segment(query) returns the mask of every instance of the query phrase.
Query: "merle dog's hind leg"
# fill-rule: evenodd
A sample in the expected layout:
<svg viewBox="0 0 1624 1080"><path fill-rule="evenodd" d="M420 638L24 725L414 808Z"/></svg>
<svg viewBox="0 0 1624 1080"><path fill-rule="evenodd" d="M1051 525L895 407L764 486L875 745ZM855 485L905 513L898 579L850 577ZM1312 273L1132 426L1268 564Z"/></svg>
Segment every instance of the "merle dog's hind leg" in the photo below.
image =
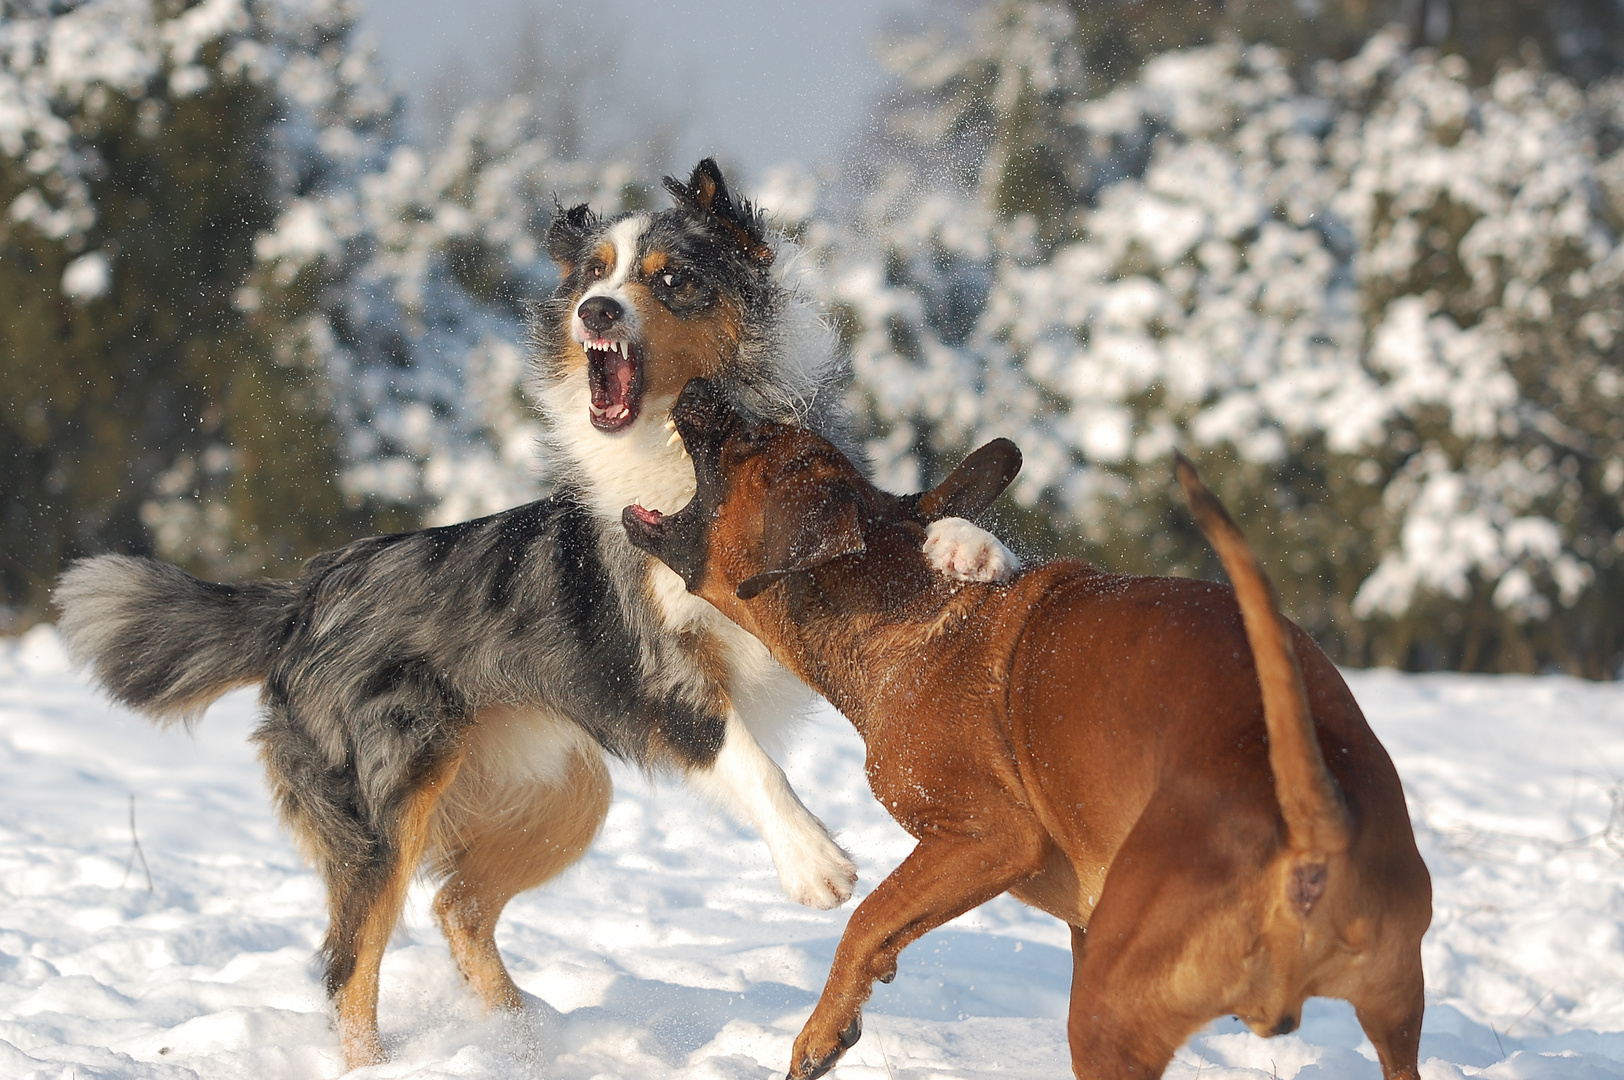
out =
<svg viewBox="0 0 1624 1080"><path fill-rule="evenodd" d="M493 941L496 925L504 906L517 894L543 884L578 860L594 839L609 809L612 787L600 748L584 731L567 721L493 708L480 714L466 763L441 805L436 825L434 867L445 879L433 906L459 970L489 1009L519 1009L523 1001Z"/></svg>
<svg viewBox="0 0 1624 1080"><path fill-rule="evenodd" d="M333 917L323 952L328 959L327 990L335 1003L341 1040L350 1068L381 1061L385 1058L378 1032L377 1013L380 967L385 948L397 922L408 890L428 843L436 804L456 773L462 759L461 746L437 762L427 763L418 784L404 794L388 825L374 838L372 854L358 888L334 889L335 878L347 877L340 872L329 877L329 900Z"/></svg>
<svg viewBox="0 0 1624 1080"><path fill-rule="evenodd" d="M378 975L383 953L400 913L409 884L423 857L436 804L460 767L465 747L455 737L418 750L380 790L366 791L351 754L332 765L326 748L288 708L274 706L256 735L282 817L326 883L331 924L321 950L326 966L324 986L337 1011L337 1024L347 1064L351 1069L385 1060L377 1025Z"/></svg>

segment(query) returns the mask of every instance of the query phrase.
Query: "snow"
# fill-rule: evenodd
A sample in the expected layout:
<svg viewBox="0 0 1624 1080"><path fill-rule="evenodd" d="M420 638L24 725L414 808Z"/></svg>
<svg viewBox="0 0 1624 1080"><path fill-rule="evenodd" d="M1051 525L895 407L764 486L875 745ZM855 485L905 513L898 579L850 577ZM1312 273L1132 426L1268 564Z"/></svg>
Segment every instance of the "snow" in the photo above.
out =
<svg viewBox="0 0 1624 1080"><path fill-rule="evenodd" d="M63 272L61 286L63 295L74 301L85 301L105 295L110 290L112 279L112 262L104 251L94 251L81 256L68 263Z"/></svg>
<svg viewBox="0 0 1624 1080"><path fill-rule="evenodd" d="M23 1078L330 1078L343 1072L311 958L324 926L320 888L275 822L249 742L253 697L237 693L215 706L193 734L161 731L100 699L68 665L53 630L43 626L0 646L0 1075ZM620 770L612 815L592 852L550 887L517 899L504 918L498 939L529 1004L522 1021L486 1019L460 984L419 885L384 967L381 1023L395 1061L354 1074L366 1077L688 1077L715 1080L780 1077L851 908L825 913L796 907L781 895L763 845L672 783ZM1436 893L1434 926L1423 947L1430 995L1422 1055L1424 1080L1594 1080L1624 1074L1624 687L1564 679L1419 675L1349 672L1350 683L1399 766ZM834 1080L1069 1076L1063 1021L1071 968L1062 925L1005 897L928 936L905 953L896 983L876 989L863 1037ZM1175 1080L1375 1080L1379 1073L1346 1005L1312 1001L1300 1032L1264 1042L1225 1019L1191 1040L1168 1071ZM813 716L785 758L794 785L851 849L870 889L910 847L865 789L859 742L827 708ZM130 798L152 890L131 843Z"/></svg>

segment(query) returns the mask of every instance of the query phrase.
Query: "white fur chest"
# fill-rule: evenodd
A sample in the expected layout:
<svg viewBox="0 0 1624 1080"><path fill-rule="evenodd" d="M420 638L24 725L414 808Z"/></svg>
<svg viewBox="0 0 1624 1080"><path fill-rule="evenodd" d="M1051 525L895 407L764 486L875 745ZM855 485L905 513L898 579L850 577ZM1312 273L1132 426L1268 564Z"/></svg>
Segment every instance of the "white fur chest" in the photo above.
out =
<svg viewBox="0 0 1624 1080"><path fill-rule="evenodd" d="M680 576L658 561L651 560L648 587L665 626L676 632L702 631L719 645L728 673L727 691L737 711L758 738L768 738L807 704L813 693L774 660L764 644L717 611L710 603L688 592Z"/></svg>
<svg viewBox="0 0 1624 1080"><path fill-rule="evenodd" d="M690 501L697 489L691 460L663 425L673 400L650 400L635 425L623 432L608 436L591 426L586 405L589 393L584 376L571 375L543 391L544 405L553 421L555 440L572 457L591 511L617 529L623 508L633 504L674 514ZM679 575L650 557L647 586L665 628L677 633L702 631L719 645L728 674L727 692L741 718L758 738L768 739L789 720L801 712L812 696L800 681L774 661L765 646L702 599L687 592Z"/></svg>
<svg viewBox="0 0 1624 1080"><path fill-rule="evenodd" d="M674 513L689 502L696 488L692 463L679 444L670 444L670 433L663 425L674 400L667 398L648 401L640 418L627 430L613 434L602 433L591 425L587 405L591 396L584 374L576 372L544 391L544 404L552 422L555 442L573 459L592 512L604 519L618 524L623 508L634 503L664 513Z"/></svg>

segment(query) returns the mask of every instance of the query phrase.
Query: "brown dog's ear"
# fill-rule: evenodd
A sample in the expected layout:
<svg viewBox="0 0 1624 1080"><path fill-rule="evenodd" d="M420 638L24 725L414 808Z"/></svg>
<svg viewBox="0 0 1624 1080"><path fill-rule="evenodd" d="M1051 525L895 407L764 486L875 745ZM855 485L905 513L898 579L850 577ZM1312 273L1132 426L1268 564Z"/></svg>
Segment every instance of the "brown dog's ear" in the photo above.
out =
<svg viewBox="0 0 1624 1080"><path fill-rule="evenodd" d="M1019 472L1022 465L1022 454L1013 442L1000 437L971 452L949 476L933 489L917 496L916 511L926 523L949 517L955 517L976 520L1008 486Z"/></svg>
<svg viewBox="0 0 1624 1080"><path fill-rule="evenodd" d="M831 490L792 492L768 502L764 533L764 570L741 583L735 592L740 600L749 600L782 578L792 574L808 571L842 556L859 553L865 548L856 493L843 482Z"/></svg>

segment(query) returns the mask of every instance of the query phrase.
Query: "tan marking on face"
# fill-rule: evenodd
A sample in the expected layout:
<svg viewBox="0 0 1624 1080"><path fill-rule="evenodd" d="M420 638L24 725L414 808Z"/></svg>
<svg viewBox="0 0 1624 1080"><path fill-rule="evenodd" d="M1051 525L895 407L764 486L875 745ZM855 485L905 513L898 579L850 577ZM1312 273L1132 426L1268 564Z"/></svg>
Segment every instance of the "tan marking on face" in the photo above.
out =
<svg viewBox="0 0 1624 1080"><path fill-rule="evenodd" d="M581 291L573 297L569 307L561 314L562 336L566 343L562 360L562 369L567 372L582 370L588 365L585 345L574 338L572 330L575 313L583 299L595 289L602 295L605 291L603 287L608 280L614 277L617 266L617 247L611 238L599 244L594 252L594 256L604 268L602 276L595 279L588 276L583 283Z"/></svg>
<svg viewBox="0 0 1624 1080"><path fill-rule="evenodd" d="M644 360L643 389L648 398L676 395L694 377L716 377L737 356L742 320L736 307L723 298L708 310L688 318L679 318L657 300L645 284L636 281L627 285L625 290L641 318L641 339Z"/></svg>
<svg viewBox="0 0 1624 1080"><path fill-rule="evenodd" d="M651 278L669 264L669 255L666 251L656 250L648 253L644 258L641 265L642 275L647 278Z"/></svg>

